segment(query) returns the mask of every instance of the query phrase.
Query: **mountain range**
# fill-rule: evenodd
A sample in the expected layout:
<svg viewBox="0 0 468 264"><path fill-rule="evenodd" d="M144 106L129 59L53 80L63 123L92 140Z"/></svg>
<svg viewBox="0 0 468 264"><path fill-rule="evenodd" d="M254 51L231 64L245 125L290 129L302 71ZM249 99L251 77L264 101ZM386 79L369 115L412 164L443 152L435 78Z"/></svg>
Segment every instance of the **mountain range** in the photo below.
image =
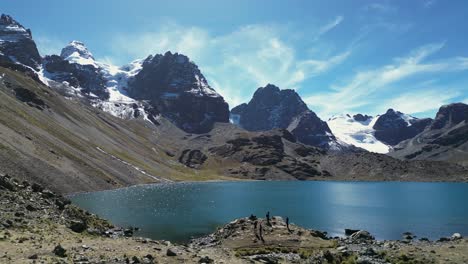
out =
<svg viewBox="0 0 468 264"><path fill-rule="evenodd" d="M0 18L0 159L4 172L39 181L61 192L85 191L113 188L140 183L181 180L232 179L365 180L439 180L468 181L467 159L467 105L460 103L441 107L435 118L419 119L391 109L381 115L374 117L362 114L334 116L327 121L321 120L304 102L294 90L282 89L272 84L258 88L249 102L230 109L224 98L211 87L196 64L183 54L168 52L149 56L119 67L97 61L83 42L73 41L63 48L60 55L40 56L31 32L7 14Z"/></svg>

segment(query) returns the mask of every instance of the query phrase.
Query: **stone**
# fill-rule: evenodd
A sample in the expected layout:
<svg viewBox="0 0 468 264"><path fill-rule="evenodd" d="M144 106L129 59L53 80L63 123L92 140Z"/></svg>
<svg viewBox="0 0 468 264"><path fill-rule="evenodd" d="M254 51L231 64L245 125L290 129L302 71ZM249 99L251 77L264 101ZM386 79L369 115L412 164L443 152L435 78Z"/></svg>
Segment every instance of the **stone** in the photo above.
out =
<svg viewBox="0 0 468 264"><path fill-rule="evenodd" d="M10 191L16 191L17 189L15 185L13 183L8 176L1 176L0 179L0 187Z"/></svg>
<svg viewBox="0 0 468 264"><path fill-rule="evenodd" d="M132 258L132 262L135 263L141 263L138 257L134 256Z"/></svg>
<svg viewBox="0 0 468 264"><path fill-rule="evenodd" d="M211 263L215 263L213 262L215 261L207 256L203 257L197 262L207 264Z"/></svg>
<svg viewBox="0 0 468 264"><path fill-rule="evenodd" d="M133 235L133 229L129 228L127 229L126 229L123 231L124 235L124 236L128 237L132 237Z"/></svg>
<svg viewBox="0 0 468 264"><path fill-rule="evenodd" d="M166 255L169 256L177 256L177 253L175 249L169 248L168 248L166 252Z"/></svg>
<svg viewBox="0 0 468 264"><path fill-rule="evenodd" d="M29 255L28 259L34 260L38 259L38 255L36 254L34 254L30 256Z"/></svg>
<svg viewBox="0 0 468 264"><path fill-rule="evenodd" d="M87 225L84 221L78 220L72 220L69 225L69 228L73 231L77 233L81 233L83 232L87 229Z"/></svg>
<svg viewBox="0 0 468 264"><path fill-rule="evenodd" d="M55 197L55 193L51 192L53 191L47 190L43 190L42 193L42 197L47 199Z"/></svg>
<svg viewBox="0 0 468 264"><path fill-rule="evenodd" d="M455 233L451 236L451 240L457 240L462 239L462 235L459 233Z"/></svg>
<svg viewBox="0 0 468 264"><path fill-rule="evenodd" d="M35 192L42 192L44 189L42 186L36 183L33 183L31 187L34 193Z"/></svg>
<svg viewBox="0 0 468 264"><path fill-rule="evenodd" d="M60 244L56 246L53 251L54 254L59 257L63 257L61 258L68 256L66 255L66 251Z"/></svg>
<svg viewBox="0 0 468 264"><path fill-rule="evenodd" d="M337 250L342 252L347 250L347 247L345 246L339 246L341 247L337 247Z"/></svg>
<svg viewBox="0 0 468 264"><path fill-rule="evenodd" d="M36 211L37 209L37 208L30 204L29 203L26 207L27 210L30 211Z"/></svg>
<svg viewBox="0 0 468 264"><path fill-rule="evenodd" d="M361 230L351 235L350 238L353 240L374 240L374 238L369 232L364 230Z"/></svg>
<svg viewBox="0 0 468 264"><path fill-rule="evenodd" d="M349 236L361 230L353 229L345 229L345 235L348 236Z"/></svg>

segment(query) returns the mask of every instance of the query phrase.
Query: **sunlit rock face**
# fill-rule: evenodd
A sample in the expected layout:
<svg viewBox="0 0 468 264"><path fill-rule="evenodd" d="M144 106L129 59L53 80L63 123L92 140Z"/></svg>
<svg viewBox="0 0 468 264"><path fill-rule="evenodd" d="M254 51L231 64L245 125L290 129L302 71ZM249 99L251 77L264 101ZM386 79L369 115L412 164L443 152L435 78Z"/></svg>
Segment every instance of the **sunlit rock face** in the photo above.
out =
<svg viewBox="0 0 468 264"><path fill-rule="evenodd" d="M3 14L0 17L0 60L7 61L13 63L18 63L30 67L35 70L39 70L41 59L35 43L32 38L31 30L25 28L10 16Z"/></svg>
<svg viewBox="0 0 468 264"><path fill-rule="evenodd" d="M374 134L377 139L387 144L392 146L396 145L402 141L413 137L420 133L431 123L432 119L428 118L423 119L419 119L399 112L392 109L388 109L388 111L384 114L379 117L373 127L375 131Z"/></svg>
<svg viewBox="0 0 468 264"><path fill-rule="evenodd" d="M242 104L232 109L231 114L231 120L233 116L238 124L243 128L250 131L265 131L277 128L287 129L302 143L327 149L339 147L337 142L326 122L322 121L314 112L310 110L300 97L294 90L288 89L282 90L273 84L268 84L267 86L258 88L250 101L246 104Z"/></svg>
<svg viewBox="0 0 468 264"><path fill-rule="evenodd" d="M163 115L168 118L180 128L191 133L201 133L208 132L212 127L215 122L229 122L229 109L228 105L224 100L213 88L208 85L207 81L198 68L188 57L181 54L168 52L163 55L150 56L143 62L141 71L129 82L128 89L129 96L135 99L142 100L149 100L152 106L156 108Z"/></svg>

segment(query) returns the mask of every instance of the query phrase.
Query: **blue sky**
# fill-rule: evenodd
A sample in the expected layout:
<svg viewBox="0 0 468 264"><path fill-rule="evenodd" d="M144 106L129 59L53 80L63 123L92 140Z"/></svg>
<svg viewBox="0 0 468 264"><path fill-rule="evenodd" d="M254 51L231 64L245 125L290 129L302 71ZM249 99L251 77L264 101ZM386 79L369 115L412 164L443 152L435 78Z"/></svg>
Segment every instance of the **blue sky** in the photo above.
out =
<svg viewBox="0 0 468 264"><path fill-rule="evenodd" d="M338 113L354 113L379 114L390 108L421 117L433 117L440 105L460 101L468 102L468 36L466 26L468 14L468 2L463 0L361 1L330 0L318 1L237 0L233 1L205 0L196 1L188 0L147 1L91 0L72 1L52 0L37 1L13 0L0 2L0 12L11 15L25 26L31 29L42 55L56 53L71 40L82 40L97 59L119 65L153 54L169 50L186 54L198 65L212 86L225 97L231 107L249 100L256 88L272 83L282 88L295 88L310 107L324 119Z"/></svg>

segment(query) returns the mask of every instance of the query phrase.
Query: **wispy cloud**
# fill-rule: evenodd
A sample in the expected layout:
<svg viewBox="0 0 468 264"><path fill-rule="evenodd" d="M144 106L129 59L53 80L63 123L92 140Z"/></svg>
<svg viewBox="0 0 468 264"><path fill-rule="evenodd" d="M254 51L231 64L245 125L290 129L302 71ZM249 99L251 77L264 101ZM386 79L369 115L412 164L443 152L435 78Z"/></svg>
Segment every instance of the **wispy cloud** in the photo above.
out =
<svg viewBox="0 0 468 264"><path fill-rule="evenodd" d="M307 97L305 100L313 109L318 109L320 116L328 116L334 114L346 112L353 112L355 109L372 104L377 105L381 103L376 96L379 92L393 90L395 84L413 77L429 74L467 70L468 66L466 62L466 58L452 58L426 62L429 57L437 52L444 47L445 43L436 43L423 46L413 51L407 56L394 59L392 64L385 65L374 70L360 71L355 74L345 85L332 85L331 91ZM406 112L413 113L416 111L421 111L416 108L412 110L408 107ZM401 100L396 97L395 102L401 103ZM374 111L380 111L379 107L374 107ZM447 100L444 96L440 98Z"/></svg>
<svg viewBox="0 0 468 264"><path fill-rule="evenodd" d="M376 2L368 4L369 5L364 6L364 10L373 12L388 13L392 13L398 10L397 9L397 8L389 3L388 1L378 1L380 2Z"/></svg>
<svg viewBox="0 0 468 264"><path fill-rule="evenodd" d="M437 2L437 0L425 0L421 1L423 2L423 7L426 8L430 8L434 6Z"/></svg>
<svg viewBox="0 0 468 264"><path fill-rule="evenodd" d="M382 103L379 112L382 113L389 108L393 108L397 109L402 112L410 114L415 114L422 113L437 109L442 105L448 104L453 101L453 99L460 95L460 92L455 89L452 90L444 88L444 93L441 93L441 89L430 89L416 90L409 92L401 94L398 96Z"/></svg>
<svg viewBox="0 0 468 264"><path fill-rule="evenodd" d="M56 54L60 54L62 48L66 46L67 42L58 39L40 35L36 36L36 34L34 37L37 47L39 51L42 56Z"/></svg>
<svg viewBox="0 0 468 264"><path fill-rule="evenodd" d="M344 17L342 16L337 16L334 20L320 27L315 38L315 40L319 39L321 36L332 30L340 24L344 19Z"/></svg>
<svg viewBox="0 0 468 264"><path fill-rule="evenodd" d="M162 53L168 50L185 54L198 64L211 85L222 94L232 107L249 99L255 89L268 83L273 83L282 88L288 88L299 89L305 80L328 71L345 61L352 52L348 50L327 56L319 55L312 57L302 58L298 56L294 43L290 43L289 39L290 31L271 25L248 25L226 34L214 35L200 27L185 27L172 23L163 26L157 32L148 32L137 34L124 34L116 36L113 42L115 52L119 54L124 52L135 57L145 57L150 54ZM341 23L342 17L334 21L334 26L329 25L328 30Z"/></svg>

